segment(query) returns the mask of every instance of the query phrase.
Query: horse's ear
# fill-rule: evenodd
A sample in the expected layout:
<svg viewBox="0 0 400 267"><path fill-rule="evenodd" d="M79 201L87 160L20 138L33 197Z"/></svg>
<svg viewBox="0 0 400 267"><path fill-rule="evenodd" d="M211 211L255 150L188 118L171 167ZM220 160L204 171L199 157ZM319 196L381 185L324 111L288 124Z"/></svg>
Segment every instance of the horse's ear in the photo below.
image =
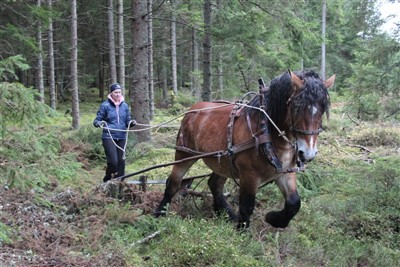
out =
<svg viewBox="0 0 400 267"><path fill-rule="evenodd" d="M304 85L304 81L302 80L295 74L289 70L289 73L291 77L292 84L295 89L296 90L303 87Z"/></svg>
<svg viewBox="0 0 400 267"><path fill-rule="evenodd" d="M332 75L331 77L324 82L325 87L328 89L332 87L335 81L336 75Z"/></svg>

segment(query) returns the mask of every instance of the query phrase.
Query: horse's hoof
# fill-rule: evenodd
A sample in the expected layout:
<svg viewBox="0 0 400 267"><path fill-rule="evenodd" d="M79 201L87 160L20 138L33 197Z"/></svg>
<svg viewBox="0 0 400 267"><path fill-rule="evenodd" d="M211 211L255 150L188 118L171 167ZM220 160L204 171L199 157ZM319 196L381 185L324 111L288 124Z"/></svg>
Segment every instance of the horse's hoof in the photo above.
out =
<svg viewBox="0 0 400 267"><path fill-rule="evenodd" d="M247 228L240 228L240 229L238 228L236 229L239 234L244 235L242 234L247 235L251 235L251 232L249 227Z"/></svg>
<svg viewBox="0 0 400 267"><path fill-rule="evenodd" d="M277 211L273 211L268 213L267 213L265 217L265 221L275 228L285 228L288 226L289 222L287 219L283 218L282 213L283 212Z"/></svg>
<svg viewBox="0 0 400 267"><path fill-rule="evenodd" d="M242 232L249 229L249 225L250 227L249 223L244 222L240 222L237 224L237 228L236 229L241 232Z"/></svg>
<svg viewBox="0 0 400 267"><path fill-rule="evenodd" d="M153 213L154 217L158 218L158 217L162 216L166 216L166 211L162 210L160 211L156 211Z"/></svg>

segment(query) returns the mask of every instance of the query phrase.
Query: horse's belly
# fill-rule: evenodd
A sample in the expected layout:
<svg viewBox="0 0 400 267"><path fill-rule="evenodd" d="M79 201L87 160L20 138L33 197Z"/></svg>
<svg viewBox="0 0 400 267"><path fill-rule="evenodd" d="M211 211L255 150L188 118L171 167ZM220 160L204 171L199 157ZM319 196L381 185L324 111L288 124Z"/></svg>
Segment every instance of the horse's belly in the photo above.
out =
<svg viewBox="0 0 400 267"><path fill-rule="evenodd" d="M232 173L232 168L231 164L227 158L228 157L222 157L220 158L204 158L203 161L211 170L221 176L226 177L234 177L234 173Z"/></svg>

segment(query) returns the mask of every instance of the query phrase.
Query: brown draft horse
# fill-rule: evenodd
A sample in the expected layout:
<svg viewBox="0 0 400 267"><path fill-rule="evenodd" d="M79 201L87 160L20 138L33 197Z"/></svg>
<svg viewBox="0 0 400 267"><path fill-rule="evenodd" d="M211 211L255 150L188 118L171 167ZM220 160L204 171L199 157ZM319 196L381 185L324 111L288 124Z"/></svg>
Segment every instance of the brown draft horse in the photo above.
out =
<svg viewBox="0 0 400 267"><path fill-rule="evenodd" d="M285 228L300 209L300 199L296 186L296 165L311 161L317 154L317 138L322 129L322 119L325 112L329 118L329 97L328 90L334 83L335 75L323 82L314 71L294 72L289 71L270 81L269 88L263 90L245 105L229 105L225 103L211 102L201 102L192 106L189 112L185 114L176 140L177 147L174 160L180 160L191 157L195 154L208 153L215 151L229 151L215 156L202 158L206 165L213 171L208 181L214 200L214 210L218 215L226 211L230 219L238 222L238 229L249 227L250 219L254 209L256 193L260 185L274 181L284 196L285 204L283 210L268 212L265 218L268 223L275 227ZM155 212L156 216L165 214L167 205L180 188L182 179L188 170L199 158L175 164L167 180L164 196ZM240 186L239 197L239 217L235 214L223 195L223 189L227 178L234 178ZM285 136L281 136L283 131ZM231 122L232 126L228 127Z"/></svg>

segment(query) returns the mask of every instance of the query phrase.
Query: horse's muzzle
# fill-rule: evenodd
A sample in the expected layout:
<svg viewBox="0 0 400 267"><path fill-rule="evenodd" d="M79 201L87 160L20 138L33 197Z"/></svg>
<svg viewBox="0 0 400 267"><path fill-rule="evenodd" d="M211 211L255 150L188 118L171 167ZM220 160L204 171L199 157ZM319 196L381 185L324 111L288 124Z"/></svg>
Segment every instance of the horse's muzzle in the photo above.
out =
<svg viewBox="0 0 400 267"><path fill-rule="evenodd" d="M297 155L299 160L304 163L307 163L313 160L316 156L318 152L318 150L316 144L312 147L307 144L304 140L298 140L297 143Z"/></svg>
<svg viewBox="0 0 400 267"><path fill-rule="evenodd" d="M304 151L300 150L298 152L298 157L301 162L306 163L307 163L313 160L317 154L318 153L317 149L314 153L308 153Z"/></svg>

